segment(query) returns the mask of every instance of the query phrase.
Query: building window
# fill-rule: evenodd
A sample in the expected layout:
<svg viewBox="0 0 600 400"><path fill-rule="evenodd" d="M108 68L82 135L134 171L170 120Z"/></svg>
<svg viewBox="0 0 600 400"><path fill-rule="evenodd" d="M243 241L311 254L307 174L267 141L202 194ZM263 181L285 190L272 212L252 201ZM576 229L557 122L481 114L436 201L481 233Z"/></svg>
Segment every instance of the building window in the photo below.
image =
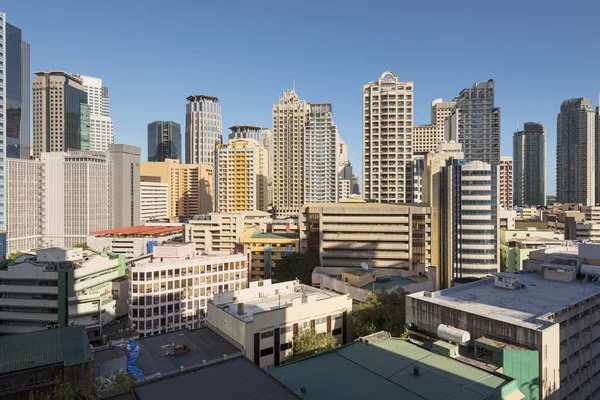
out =
<svg viewBox="0 0 600 400"><path fill-rule="evenodd" d="M321 324L325 324L327 320L327 319L325 316L324 318L320 318L316 320L316 324L318 325Z"/></svg>
<svg viewBox="0 0 600 400"><path fill-rule="evenodd" d="M280 332L282 336L283 335L287 333L292 332L294 326L290 325L288 326L287 326L280 328Z"/></svg>
<svg viewBox="0 0 600 400"><path fill-rule="evenodd" d="M274 351L273 352L273 347L269 347L269 348L262 349L260 352L260 356L262 357L270 355L272 355Z"/></svg>
<svg viewBox="0 0 600 400"><path fill-rule="evenodd" d="M281 351L285 351L291 349L292 347L292 343L284 343L279 347L281 347Z"/></svg>
<svg viewBox="0 0 600 400"><path fill-rule="evenodd" d="M272 337L273 337L273 331L271 330L272 331L262 332L261 335L261 339L266 339Z"/></svg>
<svg viewBox="0 0 600 400"><path fill-rule="evenodd" d="M341 328L337 328L333 330L332 331L332 335L338 335L342 334L342 328L340 327Z"/></svg>

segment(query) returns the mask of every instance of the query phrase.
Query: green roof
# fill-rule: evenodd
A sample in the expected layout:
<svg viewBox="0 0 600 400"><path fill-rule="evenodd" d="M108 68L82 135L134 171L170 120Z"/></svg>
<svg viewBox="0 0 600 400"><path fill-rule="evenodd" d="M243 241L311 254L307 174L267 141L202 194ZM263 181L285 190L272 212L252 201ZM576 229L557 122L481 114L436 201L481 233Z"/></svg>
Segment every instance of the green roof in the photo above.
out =
<svg viewBox="0 0 600 400"><path fill-rule="evenodd" d="M84 327L78 326L71 326L57 329L48 329L24 334L0 336L0 375L47 365L62 363L66 366L79 364L92 360L92 354L86 332Z"/></svg>
<svg viewBox="0 0 600 400"><path fill-rule="evenodd" d="M406 340L391 338L370 344L355 342L321 354L275 368L269 371L278 380L304 399L324 399L333 400L350 399L357 400L366 399L441 400L445 399L462 400L473 400L489 398L502 398L503 391L513 391L508 385L514 386L514 380L485 371L453 359L432 353ZM419 367L419 375L415 376L413 367ZM307 389L303 394L302 388Z"/></svg>

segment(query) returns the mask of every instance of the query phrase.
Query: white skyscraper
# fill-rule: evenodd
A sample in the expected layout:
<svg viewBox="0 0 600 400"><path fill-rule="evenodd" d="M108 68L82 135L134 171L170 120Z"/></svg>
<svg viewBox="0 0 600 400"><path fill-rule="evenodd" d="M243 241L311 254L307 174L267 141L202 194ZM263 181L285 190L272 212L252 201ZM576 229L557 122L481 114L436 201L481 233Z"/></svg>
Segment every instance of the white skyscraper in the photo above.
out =
<svg viewBox="0 0 600 400"><path fill-rule="evenodd" d="M88 95L88 104L90 107L90 146L89 150L105 152L109 145L114 143L114 136L113 123L110 114L110 109L109 92L108 87L102 85L102 79L98 78L80 75L80 77L83 81L84 88Z"/></svg>
<svg viewBox="0 0 600 400"><path fill-rule="evenodd" d="M214 165L214 156L216 144L222 141L222 127L221 108L218 97L202 95L187 96L188 102L186 106L185 147L185 162L188 164L195 164L202 163Z"/></svg>

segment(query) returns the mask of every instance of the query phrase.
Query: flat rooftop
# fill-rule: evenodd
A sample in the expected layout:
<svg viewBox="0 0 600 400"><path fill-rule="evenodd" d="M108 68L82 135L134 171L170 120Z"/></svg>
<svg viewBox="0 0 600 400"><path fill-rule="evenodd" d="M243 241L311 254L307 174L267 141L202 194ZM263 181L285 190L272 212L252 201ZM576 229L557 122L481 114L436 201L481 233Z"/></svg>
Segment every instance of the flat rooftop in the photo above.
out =
<svg viewBox="0 0 600 400"><path fill-rule="evenodd" d="M93 232L90 234L98 237L107 236L111 237L116 236L124 237L131 236L153 237L179 233L183 230L181 226L134 226L130 227Z"/></svg>
<svg viewBox="0 0 600 400"><path fill-rule="evenodd" d="M500 398L504 387L512 382L509 378L486 371L450 358L432 353L404 339L390 338L369 344L356 342L301 360L272 369L269 373L304 399L351 399L356 400L387 399L419 400L428 399L435 400L446 399L461 400L466 399L471 400L493 398ZM414 367L418 367L419 375L414 375Z"/></svg>
<svg viewBox="0 0 600 400"><path fill-rule="evenodd" d="M525 288L512 290L496 287L493 279L486 279L433 293L438 297L426 297L423 292L410 294L409 297L451 308L459 309L465 312L516 325L535 330L542 330L546 328L547 324L536 322L536 318L548 313L554 313L600 292L600 285L589 282L584 282L580 279L570 282L563 282L547 280L539 273L521 273L517 274Z"/></svg>
<svg viewBox="0 0 600 400"><path fill-rule="evenodd" d="M420 282L427 281L427 277L414 276L412 277L388 276L389 280L383 281L376 281L372 283L363 286L361 289L370 290L376 292L378 292L382 290L386 291L393 288L405 286Z"/></svg>

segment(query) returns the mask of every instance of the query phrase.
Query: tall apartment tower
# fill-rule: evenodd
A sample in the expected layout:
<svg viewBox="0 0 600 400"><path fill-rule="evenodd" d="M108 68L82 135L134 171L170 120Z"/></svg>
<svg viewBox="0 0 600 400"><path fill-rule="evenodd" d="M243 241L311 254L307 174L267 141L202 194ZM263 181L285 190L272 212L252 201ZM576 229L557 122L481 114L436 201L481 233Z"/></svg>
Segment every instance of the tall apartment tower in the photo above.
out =
<svg viewBox="0 0 600 400"><path fill-rule="evenodd" d="M513 204L520 207L529 206L546 206L546 127L540 124L531 122L525 122L523 131L518 131L513 134Z"/></svg>
<svg viewBox="0 0 600 400"><path fill-rule="evenodd" d="M597 106L594 120L595 124L595 201L600 203L600 103L598 108ZM599 104L600 102L600 95L599 97Z"/></svg>
<svg viewBox="0 0 600 400"><path fill-rule="evenodd" d="M229 141L239 139L255 139L258 143L262 143L262 130L260 127L248 125L236 125L229 128L231 131L228 136Z"/></svg>
<svg viewBox="0 0 600 400"><path fill-rule="evenodd" d="M88 76L80 75L83 82L84 88L88 95L88 104L90 108L90 141L89 150L94 151L102 152L106 151L109 145L114 143L114 131L112 119L110 116L110 108L109 91L108 87L103 85L102 79Z"/></svg>
<svg viewBox="0 0 600 400"><path fill-rule="evenodd" d="M429 125L422 125L413 127L412 146L413 144L413 153L417 153L421 152L425 153L430 152L435 152L440 142L444 141L444 125L447 118L451 115L454 110L456 105L456 101L445 102L441 99L435 99L431 104L431 121Z"/></svg>
<svg viewBox="0 0 600 400"><path fill-rule="evenodd" d="M494 100L494 80L475 83L472 88L463 89L456 101L456 107L451 116L446 119L444 133L446 141L454 140L463 144L463 150L468 161L478 160L494 165L498 165L500 161L500 108L495 107Z"/></svg>
<svg viewBox="0 0 600 400"><path fill-rule="evenodd" d="M557 202L564 203L581 203L585 205L595 205L595 177L596 161L595 120L594 111L590 105L589 98L578 98L565 100L562 104L557 119L557 147L556 151L557 185Z"/></svg>
<svg viewBox="0 0 600 400"><path fill-rule="evenodd" d="M207 163L213 165L215 149L216 144L222 141L222 125L221 108L218 97L202 95L193 95L186 98L188 102L186 106L186 129L185 133L186 139L186 163L190 164Z"/></svg>
<svg viewBox="0 0 600 400"><path fill-rule="evenodd" d="M261 130L262 142L262 146L266 149L267 153L268 161L268 199L269 203L268 206L271 204L273 197L274 156L273 146L273 137L270 128L264 128Z"/></svg>
<svg viewBox="0 0 600 400"><path fill-rule="evenodd" d="M363 85L363 188L364 198L375 202L406 203L412 201L412 137L413 115L412 111L413 103L413 82L400 82L394 73L386 71L379 78L377 82L370 82Z"/></svg>
<svg viewBox="0 0 600 400"><path fill-rule="evenodd" d="M6 22L5 58L6 72L5 80L6 96L6 148L6 157L13 158L29 159L30 153L30 45L22 40L22 30Z"/></svg>
<svg viewBox="0 0 600 400"><path fill-rule="evenodd" d="M0 169L0 261L6 259L6 212L5 169L6 141L7 137L5 116L7 111L5 85L0 85ZM5 48L6 42L6 18L4 13L0 11L0 42L1 48ZM0 52L0 78L4 83L6 80L6 57L4 52Z"/></svg>
<svg viewBox="0 0 600 400"><path fill-rule="evenodd" d="M147 133L148 157L148 161L155 162L161 162L167 159L177 159L181 161L181 134L180 125L172 121L154 121L148 125Z"/></svg>
<svg viewBox="0 0 600 400"><path fill-rule="evenodd" d="M112 144L108 146L107 157L111 163L112 203L112 213L111 224L113 229L126 227L135 226L140 224L140 158L141 148L122 144Z"/></svg>
<svg viewBox="0 0 600 400"><path fill-rule="evenodd" d="M272 106L273 126L273 154L274 159L273 172L273 197L272 202L278 215L297 214L300 210L304 197L304 144L305 130L308 107L306 101L300 100L295 91L291 90L283 93L278 102Z"/></svg>
<svg viewBox="0 0 600 400"><path fill-rule="evenodd" d="M330 103L322 104L309 104L306 120L304 143L304 198L302 204L315 203L336 203L338 199L338 177L339 153L338 130L333 121L333 111Z"/></svg>
<svg viewBox="0 0 600 400"><path fill-rule="evenodd" d="M82 138L87 133L82 131L82 108L86 110L88 97L84 88L82 79L63 71L50 71L48 72L35 72L36 77L33 78L33 156L39 158L42 152L63 152L69 149L81 150Z"/></svg>
<svg viewBox="0 0 600 400"><path fill-rule="evenodd" d="M502 210L513 210L513 158L509 156L500 156L499 181L499 204Z"/></svg>

